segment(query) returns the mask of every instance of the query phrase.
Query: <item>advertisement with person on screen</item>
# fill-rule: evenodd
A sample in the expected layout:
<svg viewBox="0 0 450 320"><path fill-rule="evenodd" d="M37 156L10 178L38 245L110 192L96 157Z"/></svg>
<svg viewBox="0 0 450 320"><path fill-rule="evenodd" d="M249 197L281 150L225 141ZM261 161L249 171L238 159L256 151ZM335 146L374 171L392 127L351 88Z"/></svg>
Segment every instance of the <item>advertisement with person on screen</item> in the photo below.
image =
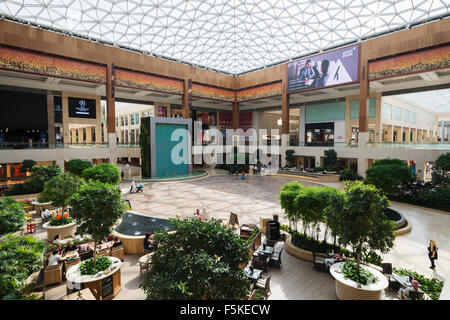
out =
<svg viewBox="0 0 450 320"><path fill-rule="evenodd" d="M288 64L288 92L298 91L344 84L358 81L359 77L359 44L348 47L332 51L304 59L292 62Z"/></svg>

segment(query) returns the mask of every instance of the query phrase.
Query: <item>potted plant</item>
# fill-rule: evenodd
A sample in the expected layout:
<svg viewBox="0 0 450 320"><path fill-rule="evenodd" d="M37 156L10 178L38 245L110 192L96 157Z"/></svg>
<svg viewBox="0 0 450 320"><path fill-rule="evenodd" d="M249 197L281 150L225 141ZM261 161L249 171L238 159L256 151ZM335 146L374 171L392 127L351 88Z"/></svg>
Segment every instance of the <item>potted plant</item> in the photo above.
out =
<svg viewBox="0 0 450 320"><path fill-rule="evenodd" d="M361 271L361 256L364 251L371 251L378 250L383 253L387 253L393 246L395 237L394 228L394 223L387 219L384 212L389 205L388 199L375 186L363 184L362 182L347 182L345 192L332 194L330 206L326 209L330 226L338 237L341 244L345 246L350 246L356 256L356 263L353 262L344 264L340 270L342 275L347 279L353 281L344 283L343 279L340 274L331 272L336 280L336 291L342 293L343 300L350 293L358 297L357 289L365 290L365 292L360 294L367 296L368 291L373 291L373 297L379 297L384 285L387 287L387 280L383 277L371 278L380 272L369 266L364 266ZM378 283L379 287L373 286L367 286Z"/></svg>
<svg viewBox="0 0 450 320"><path fill-rule="evenodd" d="M125 204L114 185L93 180L86 184L82 185L76 193L68 200L71 207L71 214L77 225L77 233L83 235L89 235L93 240L96 245L105 237L111 234L113 226L116 224L117 220L121 218L125 212ZM89 274L96 273L106 269L111 265L109 257L101 257L97 258L97 250L94 249L93 258L85 261L80 265L80 271Z"/></svg>

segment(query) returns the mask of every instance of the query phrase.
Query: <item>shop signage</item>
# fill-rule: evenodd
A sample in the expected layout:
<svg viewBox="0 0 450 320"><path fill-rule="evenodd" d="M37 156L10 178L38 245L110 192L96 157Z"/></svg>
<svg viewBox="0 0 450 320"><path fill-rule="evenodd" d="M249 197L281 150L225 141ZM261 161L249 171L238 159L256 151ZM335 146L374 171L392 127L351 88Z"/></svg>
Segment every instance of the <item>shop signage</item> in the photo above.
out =
<svg viewBox="0 0 450 320"><path fill-rule="evenodd" d="M96 100L94 99L89 99L69 97L68 99L69 109L69 117L82 118L96 118Z"/></svg>

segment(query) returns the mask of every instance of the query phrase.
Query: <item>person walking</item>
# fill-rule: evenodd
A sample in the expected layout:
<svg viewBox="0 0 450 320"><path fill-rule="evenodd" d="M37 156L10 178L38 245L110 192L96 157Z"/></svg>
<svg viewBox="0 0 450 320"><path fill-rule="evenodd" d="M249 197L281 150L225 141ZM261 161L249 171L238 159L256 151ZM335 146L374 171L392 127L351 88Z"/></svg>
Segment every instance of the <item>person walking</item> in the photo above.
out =
<svg viewBox="0 0 450 320"><path fill-rule="evenodd" d="M435 241L431 239L428 248L428 256L430 260L431 264L430 269L435 269L435 265L434 260L437 260L438 258L438 248Z"/></svg>
<svg viewBox="0 0 450 320"><path fill-rule="evenodd" d="M121 174L121 178L123 182L124 175L124 172L122 169Z"/></svg>

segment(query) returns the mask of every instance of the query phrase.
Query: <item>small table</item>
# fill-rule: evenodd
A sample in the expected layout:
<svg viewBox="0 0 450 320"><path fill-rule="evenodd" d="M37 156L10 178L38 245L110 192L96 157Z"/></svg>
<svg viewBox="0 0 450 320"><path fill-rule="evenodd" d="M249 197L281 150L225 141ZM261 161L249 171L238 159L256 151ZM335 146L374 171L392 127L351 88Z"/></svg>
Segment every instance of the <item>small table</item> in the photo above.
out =
<svg viewBox="0 0 450 320"><path fill-rule="evenodd" d="M266 249L264 249L263 245L261 245L256 252L261 253L268 255L272 255L274 252L274 247L266 246Z"/></svg>
<svg viewBox="0 0 450 320"><path fill-rule="evenodd" d="M97 245L97 254L100 256L107 256L109 255L109 251L112 246L114 243L114 241L110 241L105 243Z"/></svg>
<svg viewBox="0 0 450 320"><path fill-rule="evenodd" d="M65 296L61 299L65 300L97 300L96 299L89 288L86 288L81 290ZM79 299L79 295L80 295L80 299Z"/></svg>
<svg viewBox="0 0 450 320"><path fill-rule="evenodd" d="M73 251L65 254L63 257L65 260L65 270L66 272L73 266L81 262L79 255L77 251Z"/></svg>
<svg viewBox="0 0 450 320"><path fill-rule="evenodd" d="M249 278L253 283L257 281L260 277L263 271L264 270L254 269L252 274L249 267L245 267L247 268L244 268L244 272L247 278Z"/></svg>
<svg viewBox="0 0 450 320"><path fill-rule="evenodd" d="M395 274L389 275L398 282L401 286L405 287L412 286L409 280L409 276L402 276Z"/></svg>

